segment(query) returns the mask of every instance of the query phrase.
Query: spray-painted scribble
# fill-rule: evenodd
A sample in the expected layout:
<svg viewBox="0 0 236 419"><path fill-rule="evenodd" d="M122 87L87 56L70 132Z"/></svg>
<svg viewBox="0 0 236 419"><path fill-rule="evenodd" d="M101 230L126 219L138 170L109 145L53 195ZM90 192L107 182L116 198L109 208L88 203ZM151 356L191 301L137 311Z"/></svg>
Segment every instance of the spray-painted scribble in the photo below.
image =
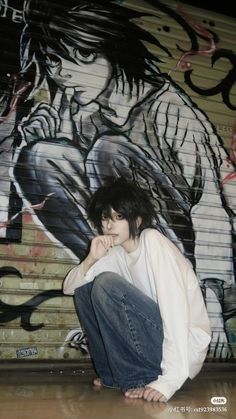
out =
<svg viewBox="0 0 236 419"><path fill-rule="evenodd" d="M15 268L10 266L5 266L0 268L0 278L8 275L14 275L20 278L22 278L22 274Z"/></svg>
<svg viewBox="0 0 236 419"><path fill-rule="evenodd" d="M172 17L174 21L180 25L181 29L185 34L190 44L188 51L181 47L178 42L173 45L182 53L174 68L169 70L169 75L178 68L183 59L192 55L203 55L211 57L211 66L207 70L208 77L213 72L214 66L220 59L227 60L231 66L220 79L217 85L204 90L201 86L197 85L197 81L193 82L192 77L194 73L194 69L191 64L191 62L187 63L184 61L183 66L185 83L192 91L204 96L213 96L217 94L221 94L224 105L232 110L235 110L235 106L232 102L234 97L233 90L236 80L236 73L235 68L236 56L235 52L220 45L220 36L211 28L207 28L206 24L198 21L191 16L186 11L186 5L182 6L179 4L176 5L176 11L163 4L157 0L149 0L148 2L161 11ZM201 46L203 41L205 43L206 47Z"/></svg>
<svg viewBox="0 0 236 419"><path fill-rule="evenodd" d="M29 347L25 348L21 348L17 350L16 349L16 354L17 358L22 358L38 355L38 352L37 347Z"/></svg>
<svg viewBox="0 0 236 419"><path fill-rule="evenodd" d="M196 55L212 55L216 51L217 45L216 43L217 41L215 34L207 30L205 26L194 19L185 12L182 7L178 3L177 7L177 11L189 25L198 34L204 39L205 39L207 43L207 47L203 49L192 50L184 52L181 56L176 65L174 71L181 67L187 70L191 68L191 63L187 61L188 57ZM181 50L180 46L177 48ZM168 73L171 74L172 70Z"/></svg>
<svg viewBox="0 0 236 419"><path fill-rule="evenodd" d="M9 219L0 223L0 229L3 228L4 228L9 225L17 218L23 214L28 212L31 213L33 209L34 211L43 209L44 206L46 202L53 194L53 193L50 194L48 194L43 200L43 201L37 204L32 205L29 207L23 207L23 209L18 212L13 216Z"/></svg>
<svg viewBox="0 0 236 419"><path fill-rule="evenodd" d="M231 100L231 91L232 91L236 81L236 54L231 51L218 48L214 53L211 60L212 68L217 61L221 59L225 59L231 64L231 68L226 76L223 80L219 80L219 82L216 86L206 89L200 87L195 85L192 80L191 77L193 70L189 70L185 72L185 81L188 86L195 92L201 95L208 96L212 96L217 94L221 94L223 101L228 108L232 110L236 110L236 105L232 103L233 95Z"/></svg>
<svg viewBox="0 0 236 419"><path fill-rule="evenodd" d="M235 123L233 125L231 135L230 154L230 161L236 164L236 120Z"/></svg>
<svg viewBox="0 0 236 419"><path fill-rule="evenodd" d="M3 324L7 323L20 317L21 321L20 324L23 329L30 332L40 329L44 327L44 323L37 324L35 325L31 324L31 316L35 311L39 305L51 298L59 297L64 296L61 290L49 290L40 293L29 300L21 304L17 305L13 305L5 303L0 299L0 323ZM6 266L0 269L0 278L9 275L15 275L22 279L22 276L20 272L14 268Z"/></svg>

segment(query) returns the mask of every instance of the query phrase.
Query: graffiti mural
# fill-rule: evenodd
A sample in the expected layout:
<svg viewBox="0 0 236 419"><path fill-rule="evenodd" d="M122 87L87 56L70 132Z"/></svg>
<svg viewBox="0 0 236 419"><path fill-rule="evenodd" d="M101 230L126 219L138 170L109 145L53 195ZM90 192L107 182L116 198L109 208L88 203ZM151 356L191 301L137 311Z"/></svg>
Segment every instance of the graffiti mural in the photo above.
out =
<svg viewBox="0 0 236 419"><path fill-rule="evenodd" d="M117 1L101 0L96 1L72 0L57 5L49 1L25 0L15 22L20 32L18 43L19 57L18 72L10 76L7 87L7 96L1 99L1 160L11 162L1 166L1 185L5 194L5 205L9 208L1 216L2 237L10 241L10 232L16 230L19 241L24 211L30 210L35 223L43 229L51 240L63 246L72 259L80 260L85 256L91 239L96 233L86 218L86 205L92 193L110 176L123 176L134 181L149 191L156 209L156 227L169 237L192 262L202 286L213 327L212 357L229 358L233 354L225 322L235 316L235 269L234 263L236 195L235 190L235 156L227 150L222 138L204 110L200 108L175 80L176 73L184 71L184 85L193 93L207 97L220 94L225 107L235 111L232 92L235 81L236 54L222 45L216 29L195 21L183 8L172 8L158 1L146 1L148 13L137 11ZM211 70L223 57L230 65L222 80L217 80L215 86L203 88L195 78L195 68L191 61L201 56L208 57ZM173 45L141 23L144 18L167 32L171 30L171 26L164 25L165 19L181 28L187 40L188 50L181 46L181 41ZM173 52L179 56L174 65L166 71L165 60L174 62ZM226 309L229 293L234 295ZM6 1L5 7L2 14L9 13ZM39 294L39 300L47 294ZM46 298L51 298L49 290Z"/></svg>

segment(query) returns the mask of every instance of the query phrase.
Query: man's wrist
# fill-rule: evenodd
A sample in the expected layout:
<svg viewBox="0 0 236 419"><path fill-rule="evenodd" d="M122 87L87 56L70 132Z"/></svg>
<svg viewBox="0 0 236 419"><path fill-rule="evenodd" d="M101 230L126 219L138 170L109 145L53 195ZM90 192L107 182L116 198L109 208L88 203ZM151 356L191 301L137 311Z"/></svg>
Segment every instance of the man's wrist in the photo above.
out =
<svg viewBox="0 0 236 419"><path fill-rule="evenodd" d="M83 266L84 274L86 274L89 269L95 264L97 260L90 254L92 253L89 253L85 260L83 262Z"/></svg>

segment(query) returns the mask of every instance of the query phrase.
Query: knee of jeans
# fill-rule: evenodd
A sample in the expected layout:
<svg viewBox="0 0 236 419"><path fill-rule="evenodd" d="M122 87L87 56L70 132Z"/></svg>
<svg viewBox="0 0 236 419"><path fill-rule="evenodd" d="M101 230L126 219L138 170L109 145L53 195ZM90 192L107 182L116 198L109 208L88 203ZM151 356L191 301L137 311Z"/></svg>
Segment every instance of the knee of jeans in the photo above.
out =
<svg viewBox="0 0 236 419"><path fill-rule="evenodd" d="M74 299L75 305L77 305L79 300L80 302L82 298L83 300L83 292L81 292L81 288L83 287L78 287L80 288L76 288L74 292Z"/></svg>
<svg viewBox="0 0 236 419"><path fill-rule="evenodd" d="M106 294L110 294L113 290L118 289L120 284L126 281L116 273L107 271L100 274L94 279L93 288L92 287L91 297L93 300L95 299L99 301L102 301L102 296L105 292Z"/></svg>
<svg viewBox="0 0 236 419"><path fill-rule="evenodd" d="M119 155L124 149L124 154L127 150L127 148L130 145L126 137L122 135L103 135L99 138L91 149L87 157L87 161L96 162L107 161L109 160L110 164L114 160L114 156ZM104 169L104 163L103 165L103 171Z"/></svg>
<svg viewBox="0 0 236 419"><path fill-rule="evenodd" d="M55 155L60 158L63 157L66 149L66 145L62 143L58 140L52 138L47 140L43 139L36 142L33 142L22 148L19 159L32 161L33 160L35 165L41 166L42 163L47 166L52 166L48 160L48 155Z"/></svg>
<svg viewBox="0 0 236 419"><path fill-rule="evenodd" d="M81 288L83 287L79 287L75 289L74 292L74 297L78 298L76 297L80 296L81 292Z"/></svg>
<svg viewBox="0 0 236 419"><path fill-rule="evenodd" d="M45 154L49 151L49 144L48 144L43 140L33 143L31 143L24 149L22 149L22 154L25 154L25 156L31 156L38 155L36 156L40 159L38 160L45 159L45 155L47 156L49 154Z"/></svg>
<svg viewBox="0 0 236 419"><path fill-rule="evenodd" d="M38 141L38 142L30 144L22 148L17 162L14 169L14 173L16 178L22 178L22 165L25 175L30 178L35 179L37 170L41 171L43 166L44 169L46 169L50 166L47 159L48 154L49 150L48 149L48 145L43 141ZM52 153L52 150L49 151Z"/></svg>
<svg viewBox="0 0 236 419"><path fill-rule="evenodd" d="M83 300L87 301L91 294L92 284L91 282L87 284L79 287L75 289L74 294L74 296L75 300Z"/></svg>

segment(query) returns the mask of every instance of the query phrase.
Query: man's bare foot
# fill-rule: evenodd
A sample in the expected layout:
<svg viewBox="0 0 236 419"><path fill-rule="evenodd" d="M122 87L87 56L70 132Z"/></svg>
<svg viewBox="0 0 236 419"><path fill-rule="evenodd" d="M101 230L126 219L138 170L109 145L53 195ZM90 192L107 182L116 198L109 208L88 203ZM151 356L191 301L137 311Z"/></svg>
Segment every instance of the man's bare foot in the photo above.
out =
<svg viewBox="0 0 236 419"><path fill-rule="evenodd" d="M103 386L102 381L100 378L95 378L93 381L94 386L98 388L101 388Z"/></svg>

